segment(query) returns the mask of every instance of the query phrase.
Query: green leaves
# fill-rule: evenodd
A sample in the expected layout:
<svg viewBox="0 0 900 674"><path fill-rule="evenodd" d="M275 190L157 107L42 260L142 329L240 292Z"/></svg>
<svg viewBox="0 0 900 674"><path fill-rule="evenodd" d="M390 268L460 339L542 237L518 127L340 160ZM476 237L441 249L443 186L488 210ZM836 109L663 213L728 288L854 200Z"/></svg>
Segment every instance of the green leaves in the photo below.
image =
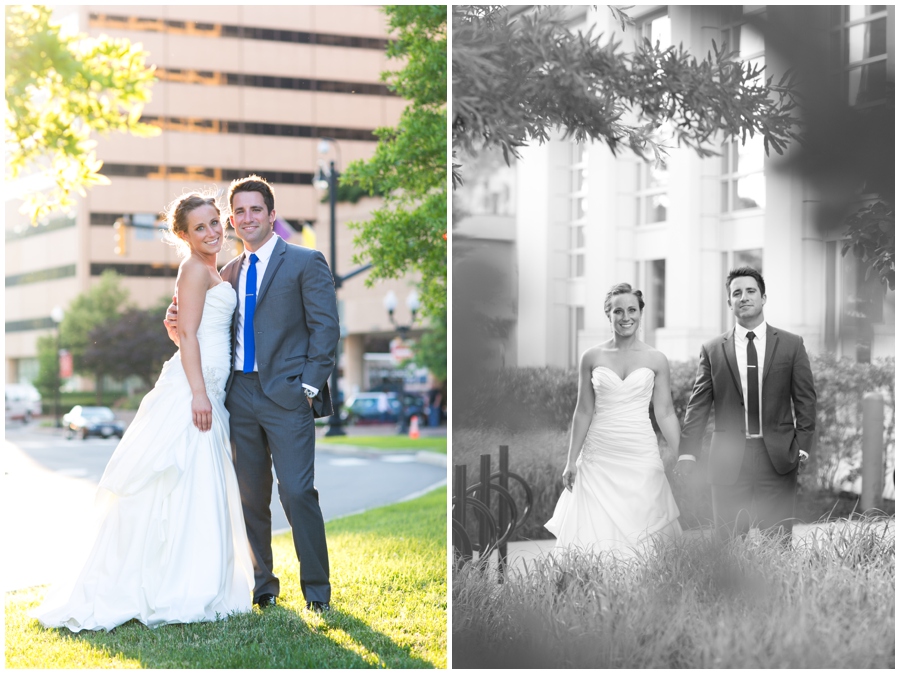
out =
<svg viewBox="0 0 900 674"><path fill-rule="evenodd" d="M762 79L759 68L739 63L723 44L700 62L681 47L662 48L646 39L632 54L621 53L615 39L589 33L570 33L562 13L556 8L543 8L511 18L507 7L454 6L452 148L470 156L491 145L500 147L507 161L525 142L546 142L550 130L559 128L576 142L604 141L615 154L624 145L641 156L658 155L665 150L659 139L660 128L671 132L676 145L692 148L700 157L716 154L710 147L724 139L762 134L765 146L781 154L790 140L797 140L793 80L788 75L776 86ZM454 165L453 186L462 182L458 168ZM613 16L622 23L621 11Z"/></svg>
<svg viewBox="0 0 900 674"><path fill-rule="evenodd" d="M874 272L878 274L882 284L894 291L895 285L894 273L895 257L895 222L893 206L880 200L857 211L844 220L848 228L842 249L842 256L850 251L866 265L866 281Z"/></svg>
<svg viewBox="0 0 900 674"><path fill-rule="evenodd" d="M92 132L107 133L118 130L145 137L159 133L159 128L139 122L143 104L149 101L154 69L145 65L146 52L126 40L61 35L59 27L50 23L51 11L45 6L6 6L6 123L7 181L35 173L44 176L53 187L47 192L33 191L26 195L22 210L35 222L52 211L73 208L75 193L85 195L85 189L97 184L109 184L108 179L99 173L103 163L95 155L96 142L91 138Z"/></svg>
<svg viewBox="0 0 900 674"><path fill-rule="evenodd" d="M360 250L355 262L374 264L366 284L370 285L377 279L397 278L411 272L419 277L418 287L424 315L439 320L446 315L447 248L446 241L446 75L447 63L446 6L403 5L386 7L390 25L398 33L388 50L389 57L404 59L404 68L382 75L390 88L410 101L396 128L376 129L379 142L372 159L350 163L341 180L342 184L358 184L370 194L384 194L384 205L373 213L371 220L351 225L357 232L354 242Z"/></svg>

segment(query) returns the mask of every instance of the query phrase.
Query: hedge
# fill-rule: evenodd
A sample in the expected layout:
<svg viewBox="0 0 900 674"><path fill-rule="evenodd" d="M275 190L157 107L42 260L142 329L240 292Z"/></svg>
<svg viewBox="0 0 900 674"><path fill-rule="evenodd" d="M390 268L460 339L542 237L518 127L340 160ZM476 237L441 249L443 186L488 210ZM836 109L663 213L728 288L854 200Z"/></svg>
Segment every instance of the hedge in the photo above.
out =
<svg viewBox="0 0 900 674"><path fill-rule="evenodd" d="M549 367L508 369L484 373L478 382L456 390L451 410L454 434L452 452L454 464L467 464L470 484L477 481L478 455L485 452L496 456L498 444L510 444L511 468L527 480L536 494L534 513L525 533L527 537L547 537L541 526L549 517L562 487L561 473L565 462L568 428L577 397L577 375L575 371ZM885 425L886 469L893 469L895 434L894 403L894 358L886 359L870 364L863 364L825 354L810 357L817 389L817 444L812 460L801 476L801 493L812 499L817 491L833 490L838 467L859 466L862 439L861 404L863 395L868 391L880 391L885 399ZM697 362L671 362L671 387L676 414L682 421L696 373ZM676 494L682 507L684 526L692 526L709 518L708 494L700 498L691 495ZM669 469L674 457L663 455ZM704 462L708 437L699 461Z"/></svg>

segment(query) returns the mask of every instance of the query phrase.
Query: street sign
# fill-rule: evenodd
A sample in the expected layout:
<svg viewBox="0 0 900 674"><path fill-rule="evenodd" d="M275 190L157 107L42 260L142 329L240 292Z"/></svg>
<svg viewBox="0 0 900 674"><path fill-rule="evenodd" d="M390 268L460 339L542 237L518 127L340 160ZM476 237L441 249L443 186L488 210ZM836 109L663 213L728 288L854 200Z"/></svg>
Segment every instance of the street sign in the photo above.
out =
<svg viewBox="0 0 900 674"><path fill-rule="evenodd" d="M398 338L395 338L391 343L390 351L393 362L398 365L413 357L413 351L411 347L411 342L405 341Z"/></svg>
<svg viewBox="0 0 900 674"><path fill-rule="evenodd" d="M67 378L73 376L72 355L68 350L61 349L59 352L59 369L61 378Z"/></svg>

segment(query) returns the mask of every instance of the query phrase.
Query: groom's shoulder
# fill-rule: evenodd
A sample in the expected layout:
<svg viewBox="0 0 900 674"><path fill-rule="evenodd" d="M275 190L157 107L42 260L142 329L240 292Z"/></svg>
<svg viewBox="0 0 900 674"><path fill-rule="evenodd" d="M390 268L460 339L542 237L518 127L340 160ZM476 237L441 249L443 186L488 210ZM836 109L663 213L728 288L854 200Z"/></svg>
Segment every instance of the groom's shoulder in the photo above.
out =
<svg viewBox="0 0 900 674"><path fill-rule="evenodd" d="M709 351L726 342L733 334L733 328L732 328L704 342L702 346L704 350Z"/></svg>
<svg viewBox="0 0 900 674"><path fill-rule="evenodd" d="M803 338L799 335L777 327L770 325L772 333L780 339L778 340L784 340L789 343L799 345L803 343Z"/></svg>
<svg viewBox="0 0 900 674"><path fill-rule="evenodd" d="M300 261L304 261L317 258L321 258L324 262L324 256L319 250L302 246L285 241L283 241L285 254L290 259Z"/></svg>

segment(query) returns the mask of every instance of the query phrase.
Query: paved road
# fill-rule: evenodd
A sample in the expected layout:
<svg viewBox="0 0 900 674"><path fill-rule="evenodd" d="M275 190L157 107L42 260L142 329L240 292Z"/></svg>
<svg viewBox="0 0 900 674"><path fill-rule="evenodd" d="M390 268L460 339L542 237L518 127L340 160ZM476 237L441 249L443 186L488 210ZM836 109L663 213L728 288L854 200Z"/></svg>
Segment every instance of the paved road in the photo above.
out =
<svg viewBox="0 0 900 674"><path fill-rule="evenodd" d="M51 430L10 426L7 431L4 447L3 509L5 550L3 568L3 589L7 591L50 582L58 566L77 548L81 547L93 524L92 507L96 486L117 443L116 439L67 440ZM328 520L410 498L446 482L446 465L423 462L410 452L369 452L349 448L317 451L316 482L324 517ZM289 527L277 495L277 489L273 489L273 528L281 532Z"/></svg>

